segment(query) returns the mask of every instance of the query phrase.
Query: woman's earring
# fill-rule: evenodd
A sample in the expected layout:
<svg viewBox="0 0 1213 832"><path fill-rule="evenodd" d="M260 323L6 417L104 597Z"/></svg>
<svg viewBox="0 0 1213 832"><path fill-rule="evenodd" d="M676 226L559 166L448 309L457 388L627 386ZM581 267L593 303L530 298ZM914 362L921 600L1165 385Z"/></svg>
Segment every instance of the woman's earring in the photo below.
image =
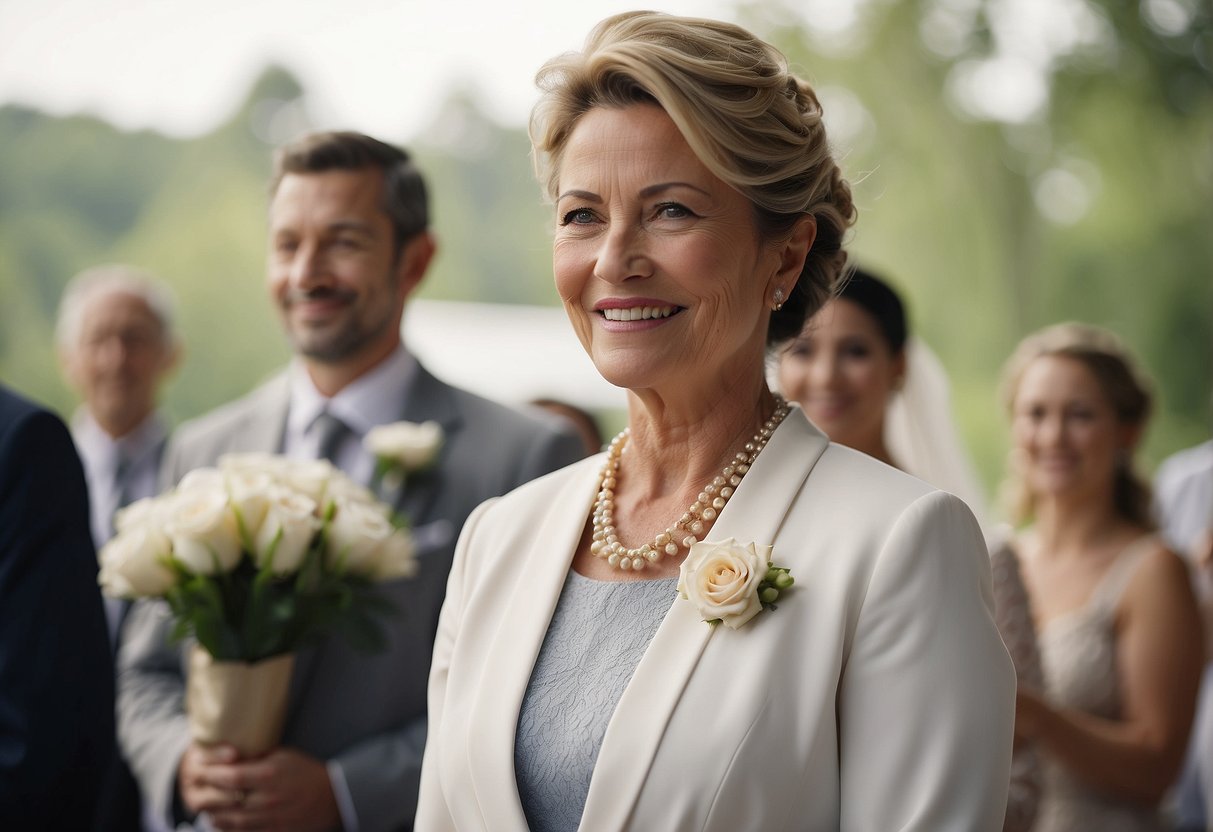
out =
<svg viewBox="0 0 1213 832"><path fill-rule="evenodd" d="M774 311L780 311L784 304L785 297L782 288L777 287L774 292L773 297L773 307Z"/></svg>

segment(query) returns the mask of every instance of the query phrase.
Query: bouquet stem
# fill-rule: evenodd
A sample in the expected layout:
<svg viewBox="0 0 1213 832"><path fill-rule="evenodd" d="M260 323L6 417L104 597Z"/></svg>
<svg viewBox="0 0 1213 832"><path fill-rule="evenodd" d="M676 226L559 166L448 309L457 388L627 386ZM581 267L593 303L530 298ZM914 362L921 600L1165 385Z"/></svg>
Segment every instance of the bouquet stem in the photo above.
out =
<svg viewBox="0 0 1213 832"><path fill-rule="evenodd" d="M191 650L186 696L186 705L192 737L202 745L225 743L235 746L242 758L261 756L278 745L284 724L289 687L294 661L294 654L286 654L251 663L235 661L215 661L205 649L195 644Z"/></svg>

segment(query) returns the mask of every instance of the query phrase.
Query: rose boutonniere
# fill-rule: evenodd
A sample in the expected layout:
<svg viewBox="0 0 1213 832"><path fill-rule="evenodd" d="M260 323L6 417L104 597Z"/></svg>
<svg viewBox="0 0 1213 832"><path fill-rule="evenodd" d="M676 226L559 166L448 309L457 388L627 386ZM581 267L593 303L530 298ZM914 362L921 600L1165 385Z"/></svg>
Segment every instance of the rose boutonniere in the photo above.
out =
<svg viewBox="0 0 1213 832"><path fill-rule="evenodd" d="M363 438L363 445L376 459L375 479L387 488L396 489L402 486L407 475L430 467L434 462L442 446L444 437L441 426L435 420L418 423L402 421L372 428Z"/></svg>
<svg viewBox="0 0 1213 832"><path fill-rule="evenodd" d="M753 543L743 545L731 538L721 542L700 541L694 544L681 566L678 590L681 597L691 602L706 622L714 626L722 622L731 629L739 629L764 608L775 610L775 600L795 582L788 568L776 566L769 560L772 550L770 545L759 546Z"/></svg>

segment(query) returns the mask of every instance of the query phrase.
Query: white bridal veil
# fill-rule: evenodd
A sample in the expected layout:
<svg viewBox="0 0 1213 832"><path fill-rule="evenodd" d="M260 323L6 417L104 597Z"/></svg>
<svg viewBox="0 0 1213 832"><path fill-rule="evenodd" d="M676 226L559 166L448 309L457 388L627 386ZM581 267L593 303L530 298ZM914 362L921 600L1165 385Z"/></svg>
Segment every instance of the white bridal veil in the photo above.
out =
<svg viewBox="0 0 1213 832"><path fill-rule="evenodd" d="M956 495L967 503L984 529L989 530L991 518L985 493L953 418L949 382L945 369L936 354L920 340L911 336L905 346L907 364L904 385L890 400L886 421L886 440L892 457L909 473L940 489Z"/></svg>

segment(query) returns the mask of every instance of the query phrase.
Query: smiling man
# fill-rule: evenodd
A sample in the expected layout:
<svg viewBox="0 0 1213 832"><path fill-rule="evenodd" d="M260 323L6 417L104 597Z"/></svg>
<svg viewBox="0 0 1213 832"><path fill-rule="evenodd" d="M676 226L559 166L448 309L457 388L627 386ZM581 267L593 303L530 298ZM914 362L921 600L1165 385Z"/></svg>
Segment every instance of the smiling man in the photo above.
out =
<svg viewBox="0 0 1213 832"><path fill-rule="evenodd" d="M169 483L231 451L270 451L301 458L327 457L358 481L370 482L375 462L360 440L371 428L384 423L436 421L444 436L435 466L410 478L395 507L411 520L421 565L418 576L385 585L397 609L384 653L358 654L336 637L297 656L282 745L261 759L240 759L230 747L205 748L191 742L181 702L185 670L182 650L166 646L169 625L166 607L149 601L135 606L119 661L119 739L158 818L171 827L205 813L216 828L373 831L411 829L425 732L426 686L433 641L456 536L476 505L582 456L579 440L560 420L519 413L444 384L421 367L400 340L404 303L420 283L435 252L424 182L407 153L356 133L318 133L282 149L277 156L269 215L268 288L295 356L288 368L261 388L179 429L165 457L164 480Z"/></svg>

